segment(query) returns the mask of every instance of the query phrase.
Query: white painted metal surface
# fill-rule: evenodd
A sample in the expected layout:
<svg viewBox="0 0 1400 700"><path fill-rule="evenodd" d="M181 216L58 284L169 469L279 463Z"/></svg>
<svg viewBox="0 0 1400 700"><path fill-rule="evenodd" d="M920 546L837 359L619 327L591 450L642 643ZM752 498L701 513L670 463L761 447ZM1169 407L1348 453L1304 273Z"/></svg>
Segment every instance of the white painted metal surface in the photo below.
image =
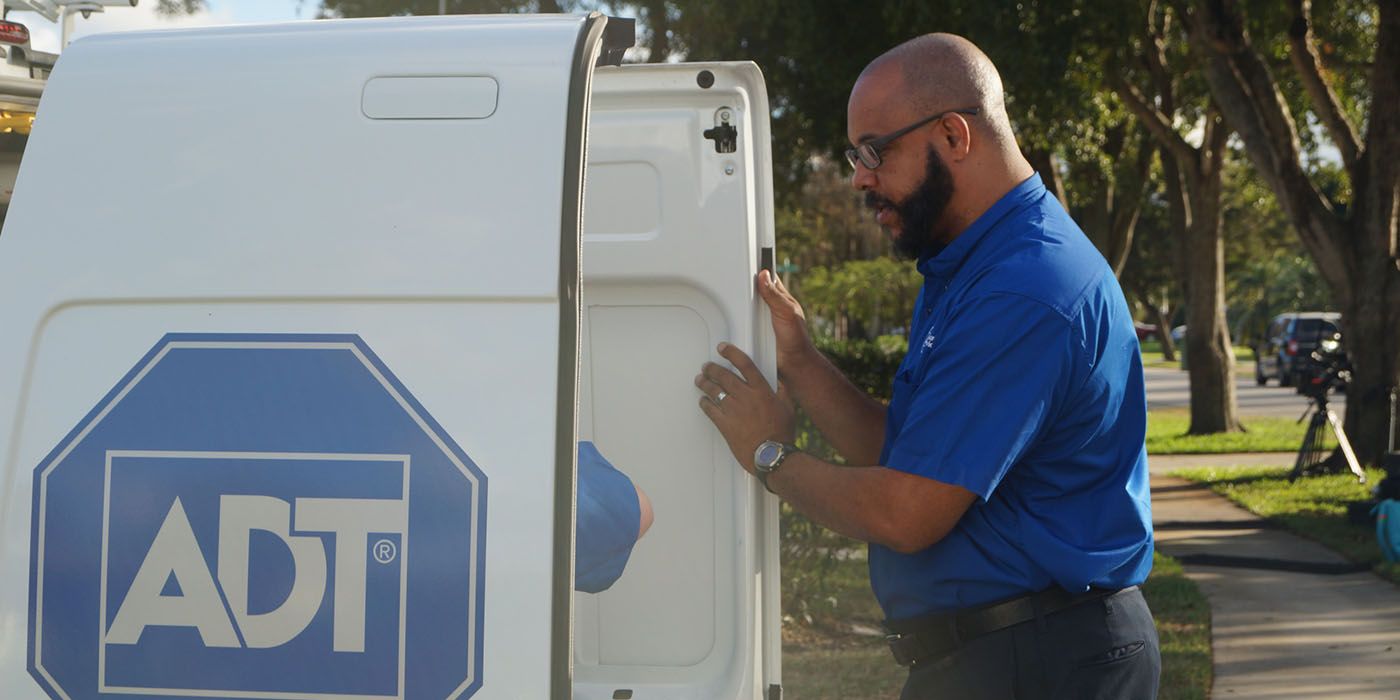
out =
<svg viewBox="0 0 1400 700"><path fill-rule="evenodd" d="M355 333L363 339L490 478L487 536L484 685L474 698L548 698L555 412L559 319L560 202L569 87L582 17L371 20L96 36L73 44L49 84L0 243L0 583L0 697L17 700L45 697L26 669L31 471L77 422L166 332ZM491 76L503 94L489 119L370 120L360 111L364 86L376 76Z"/></svg>
<svg viewBox="0 0 1400 700"><path fill-rule="evenodd" d="M580 431L650 494L657 517L651 532L637 546L624 577L601 595L576 594L576 697L588 700L613 698L617 689L633 690L636 697L687 698L759 698L768 683L777 683L776 506L735 464L725 443L699 409L692 378L722 340L752 351L769 378L776 377L771 330L753 283L763 247L773 247L767 98L760 72L752 63L604 67L595 74L585 215ZM723 115L737 130L737 150L723 154L703 135ZM708 70L716 80L708 90L697 86L698 73Z"/></svg>

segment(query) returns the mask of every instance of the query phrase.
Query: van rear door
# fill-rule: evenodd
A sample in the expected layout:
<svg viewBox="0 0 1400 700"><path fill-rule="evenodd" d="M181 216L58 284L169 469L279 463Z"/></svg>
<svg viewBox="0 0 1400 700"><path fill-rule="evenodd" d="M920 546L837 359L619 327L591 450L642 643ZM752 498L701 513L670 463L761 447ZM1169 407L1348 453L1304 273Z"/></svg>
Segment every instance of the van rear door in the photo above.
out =
<svg viewBox="0 0 1400 700"><path fill-rule="evenodd" d="M754 274L772 259L773 227L767 96L762 77L754 63L713 64L627 65L600 69L595 77L590 129L583 263L583 324L580 432L649 493L657 516L651 532L636 546L625 575L604 594L576 596L576 698L595 700L621 697L734 699L773 698L780 694L777 528L777 501L737 466L720 434L701 412L692 379L706 360L721 361L715 347L724 340L748 351L772 382L776 376L771 324L754 286Z"/></svg>

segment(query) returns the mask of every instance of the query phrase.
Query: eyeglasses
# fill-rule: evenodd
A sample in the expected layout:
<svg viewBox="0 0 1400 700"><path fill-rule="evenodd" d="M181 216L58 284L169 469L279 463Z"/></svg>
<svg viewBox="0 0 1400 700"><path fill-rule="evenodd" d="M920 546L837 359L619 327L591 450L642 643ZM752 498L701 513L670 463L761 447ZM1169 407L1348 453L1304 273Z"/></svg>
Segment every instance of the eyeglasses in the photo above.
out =
<svg viewBox="0 0 1400 700"><path fill-rule="evenodd" d="M957 113L972 116L976 115L981 111L977 108L961 108L941 112L926 118L893 132L871 139L845 151L845 155L852 168L856 167L858 163L870 170L878 168L882 164L881 150L897 139L922 126L941 119L949 114Z"/></svg>

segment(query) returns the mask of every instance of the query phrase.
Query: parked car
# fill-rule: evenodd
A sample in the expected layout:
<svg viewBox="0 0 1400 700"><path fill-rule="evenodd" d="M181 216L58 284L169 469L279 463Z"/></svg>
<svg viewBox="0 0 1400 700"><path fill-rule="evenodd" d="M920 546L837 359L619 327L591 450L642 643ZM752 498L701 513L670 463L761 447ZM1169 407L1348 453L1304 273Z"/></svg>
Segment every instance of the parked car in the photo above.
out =
<svg viewBox="0 0 1400 700"><path fill-rule="evenodd" d="M1134 321L1135 332L1140 343L1155 337L1157 329L1155 325L1148 323Z"/></svg>
<svg viewBox="0 0 1400 700"><path fill-rule="evenodd" d="M1263 340L1256 350L1255 380L1258 385L1263 386L1271 379L1278 379L1280 386L1294 386L1310 363L1310 356L1323 338L1339 337L1341 330L1341 314L1333 312L1295 312L1278 315L1272 320Z"/></svg>

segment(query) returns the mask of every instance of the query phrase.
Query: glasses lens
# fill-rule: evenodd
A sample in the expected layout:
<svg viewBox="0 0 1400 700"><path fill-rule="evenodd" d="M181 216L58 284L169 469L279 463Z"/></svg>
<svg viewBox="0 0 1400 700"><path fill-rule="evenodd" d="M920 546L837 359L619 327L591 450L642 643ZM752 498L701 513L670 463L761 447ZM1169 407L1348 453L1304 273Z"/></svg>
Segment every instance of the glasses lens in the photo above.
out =
<svg viewBox="0 0 1400 700"><path fill-rule="evenodd" d="M870 144L862 144L855 149L858 158L865 167L872 170L877 168L881 163L880 155L874 146Z"/></svg>
<svg viewBox="0 0 1400 700"><path fill-rule="evenodd" d="M881 162L878 152L873 145L867 144L861 144L855 148L846 150L845 155L848 162L854 170L858 164L863 165L868 169L872 170L878 167Z"/></svg>

